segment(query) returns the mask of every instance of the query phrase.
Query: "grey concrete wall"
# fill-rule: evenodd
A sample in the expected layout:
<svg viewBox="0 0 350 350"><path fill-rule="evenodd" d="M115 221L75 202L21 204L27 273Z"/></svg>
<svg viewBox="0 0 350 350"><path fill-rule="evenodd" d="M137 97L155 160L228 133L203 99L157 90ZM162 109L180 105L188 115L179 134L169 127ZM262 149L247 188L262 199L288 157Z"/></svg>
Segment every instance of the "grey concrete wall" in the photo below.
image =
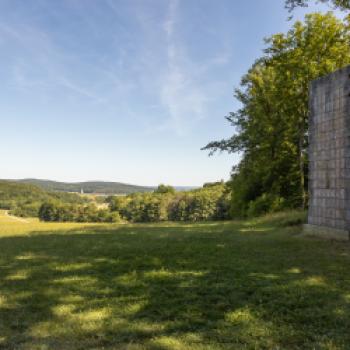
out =
<svg viewBox="0 0 350 350"><path fill-rule="evenodd" d="M310 90L309 149L309 201L308 224L349 231L350 227L350 110L350 66L349 66L312 82Z"/></svg>

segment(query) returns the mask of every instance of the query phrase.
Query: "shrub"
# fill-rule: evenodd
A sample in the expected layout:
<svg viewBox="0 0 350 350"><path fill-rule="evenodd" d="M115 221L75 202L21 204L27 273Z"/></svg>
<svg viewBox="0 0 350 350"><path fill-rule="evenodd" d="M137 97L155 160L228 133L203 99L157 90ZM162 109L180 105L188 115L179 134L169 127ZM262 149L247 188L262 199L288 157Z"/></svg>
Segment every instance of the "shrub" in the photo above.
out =
<svg viewBox="0 0 350 350"><path fill-rule="evenodd" d="M253 201L250 201L248 206L247 215L250 217L260 216L269 213L281 211L285 209L286 207L286 201L282 198L278 196L273 195L264 193L264 194Z"/></svg>

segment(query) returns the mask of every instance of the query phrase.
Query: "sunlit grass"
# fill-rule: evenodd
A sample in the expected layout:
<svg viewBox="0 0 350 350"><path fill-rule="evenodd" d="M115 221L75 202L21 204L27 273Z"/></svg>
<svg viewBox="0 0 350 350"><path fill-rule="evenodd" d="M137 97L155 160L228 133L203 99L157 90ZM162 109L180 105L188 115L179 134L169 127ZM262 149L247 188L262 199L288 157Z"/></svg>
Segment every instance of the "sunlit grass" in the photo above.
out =
<svg viewBox="0 0 350 350"><path fill-rule="evenodd" d="M41 223L34 219L27 223L11 221L0 215L0 349L118 349L147 350L184 349L205 350L228 349L347 349L350 342L350 257L348 244L306 238L299 235L301 226L296 226L303 214L292 213L275 215L243 222L222 222L193 224L175 223L120 225L99 224Z"/></svg>

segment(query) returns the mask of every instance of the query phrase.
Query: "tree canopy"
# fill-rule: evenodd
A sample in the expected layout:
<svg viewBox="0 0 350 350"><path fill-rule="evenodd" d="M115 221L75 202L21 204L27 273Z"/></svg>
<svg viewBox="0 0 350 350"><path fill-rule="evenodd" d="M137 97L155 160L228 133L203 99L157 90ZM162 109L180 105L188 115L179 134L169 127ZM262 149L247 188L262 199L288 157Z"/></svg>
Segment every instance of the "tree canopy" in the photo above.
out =
<svg viewBox="0 0 350 350"><path fill-rule="evenodd" d="M171 193L171 194L175 193L175 191L174 187L173 187L169 185L160 184L154 191L154 193L162 194Z"/></svg>
<svg viewBox="0 0 350 350"><path fill-rule="evenodd" d="M212 220L229 219L229 214L230 192L228 186L223 182L205 185L201 188L186 192L164 191L164 188L169 187L163 185L159 186L162 190L158 192L150 193L139 193L121 197L108 197L109 208L113 212L117 212L124 219L133 222L155 222L168 220L177 221L191 221Z"/></svg>
<svg viewBox="0 0 350 350"><path fill-rule="evenodd" d="M350 4L349 0L318 0L319 1L317 2L328 3L332 6L337 9L344 10L350 10ZM287 9L292 12L296 7L307 7L310 0L286 0L285 4Z"/></svg>

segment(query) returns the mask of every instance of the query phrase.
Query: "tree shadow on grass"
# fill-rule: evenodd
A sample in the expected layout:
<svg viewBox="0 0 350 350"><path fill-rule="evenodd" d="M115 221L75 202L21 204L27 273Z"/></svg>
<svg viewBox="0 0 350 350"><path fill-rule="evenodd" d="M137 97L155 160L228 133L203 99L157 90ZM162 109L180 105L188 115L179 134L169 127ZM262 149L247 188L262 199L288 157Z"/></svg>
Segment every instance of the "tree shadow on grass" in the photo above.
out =
<svg viewBox="0 0 350 350"><path fill-rule="evenodd" d="M0 348L7 349L153 349L290 348L345 348L350 342L350 281L348 249L334 243L295 238L266 227L252 227L250 231L236 223L219 225L138 225L113 228L90 227L61 233L33 233L28 236L5 237L0 239Z"/></svg>

